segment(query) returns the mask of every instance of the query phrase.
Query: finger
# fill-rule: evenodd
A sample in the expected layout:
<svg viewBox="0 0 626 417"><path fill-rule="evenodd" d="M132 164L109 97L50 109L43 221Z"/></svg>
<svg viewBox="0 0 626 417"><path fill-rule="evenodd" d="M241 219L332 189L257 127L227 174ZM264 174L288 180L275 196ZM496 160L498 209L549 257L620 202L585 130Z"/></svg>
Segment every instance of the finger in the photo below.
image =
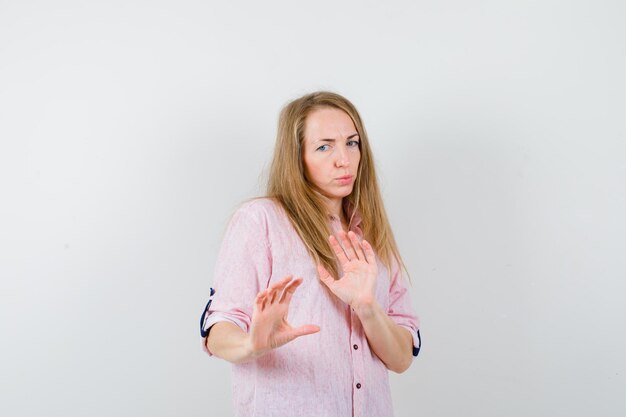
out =
<svg viewBox="0 0 626 417"><path fill-rule="evenodd" d="M329 238L329 242L331 247L333 250L339 261L342 265L347 263L349 260L344 251L344 250L340 244L336 237L331 235Z"/></svg>
<svg viewBox="0 0 626 417"><path fill-rule="evenodd" d="M292 275L288 275L279 281L273 283L269 288L270 289L281 289L291 281L292 277Z"/></svg>
<svg viewBox="0 0 626 417"><path fill-rule="evenodd" d="M358 258L361 260L365 260L365 255L362 249L362 245L359 241L358 237L354 232L350 231L348 233L348 237L350 240Z"/></svg>
<svg viewBox="0 0 626 417"><path fill-rule="evenodd" d="M258 293L255 299L253 307L253 312L256 311L261 311L261 306L262 306L260 293L259 295Z"/></svg>
<svg viewBox="0 0 626 417"><path fill-rule="evenodd" d="M268 303L268 304L272 304L275 302L279 295L280 294L278 290L274 288L269 290L267 299Z"/></svg>
<svg viewBox="0 0 626 417"><path fill-rule="evenodd" d="M258 293L256 298L255 301L255 306L258 310L259 312L264 311L267 292L266 290L265 290Z"/></svg>
<svg viewBox="0 0 626 417"><path fill-rule="evenodd" d="M362 242L362 244L366 259L367 262L371 264L375 264L375 254L373 249L370 243L364 239Z"/></svg>
<svg viewBox="0 0 626 417"><path fill-rule="evenodd" d="M318 274L320 279L326 286L330 288L330 287L335 280L330 274L324 266L320 264L320 265L317 266Z"/></svg>
<svg viewBox="0 0 626 417"><path fill-rule="evenodd" d="M288 275L279 281L274 283L270 286L268 288L269 293L268 298L268 302L272 303L276 302L279 298L285 285L286 285L291 281L292 275Z"/></svg>
<svg viewBox="0 0 626 417"><path fill-rule="evenodd" d="M341 241L341 243L346 253L347 257L351 260L359 259L348 236L344 231L340 231L339 234Z"/></svg>
<svg viewBox="0 0 626 417"><path fill-rule="evenodd" d="M275 283L270 286L270 289L276 291L275 296L275 298L271 301L274 302L281 302L283 298L284 290L289 283L292 282L292 275L289 275L284 278L278 282Z"/></svg>
<svg viewBox="0 0 626 417"><path fill-rule="evenodd" d="M281 303L289 304L293 295L293 294L297 288L303 281L304 280L300 277L293 280L287 285L283 291L283 293L280 300Z"/></svg>
<svg viewBox="0 0 626 417"><path fill-rule="evenodd" d="M303 326L296 328L292 330L291 335L294 339L298 337L311 334L316 333L320 331L320 327L316 325L303 325Z"/></svg>

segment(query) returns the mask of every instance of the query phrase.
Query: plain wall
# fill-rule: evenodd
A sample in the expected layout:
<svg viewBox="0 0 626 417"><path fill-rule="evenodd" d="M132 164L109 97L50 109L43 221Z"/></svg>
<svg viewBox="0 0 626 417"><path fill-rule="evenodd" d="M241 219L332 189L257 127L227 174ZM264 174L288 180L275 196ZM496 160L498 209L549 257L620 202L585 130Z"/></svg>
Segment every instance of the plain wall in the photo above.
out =
<svg viewBox="0 0 626 417"><path fill-rule="evenodd" d="M231 414L229 365L202 353L198 323L206 298L221 237L230 215L242 200L261 193L272 151L278 112L287 101L311 90L330 89L349 97L361 111L375 154L387 208L412 278L412 296L422 323L423 350L407 373L391 376L396 416L621 416L626 414L625 250L626 214L626 4L619 1L287 1L241 2L128 0L100 2L0 1L0 416L226 416Z"/></svg>

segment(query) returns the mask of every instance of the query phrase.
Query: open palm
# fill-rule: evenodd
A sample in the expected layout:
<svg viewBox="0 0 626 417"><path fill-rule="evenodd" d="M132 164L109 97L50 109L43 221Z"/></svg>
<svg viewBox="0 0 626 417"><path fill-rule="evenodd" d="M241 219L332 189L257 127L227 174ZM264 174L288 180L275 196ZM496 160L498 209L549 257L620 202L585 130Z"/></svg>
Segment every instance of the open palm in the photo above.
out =
<svg viewBox="0 0 626 417"><path fill-rule="evenodd" d="M294 292L302 282L302 278L292 279L292 276L288 276L258 294L254 303L249 338L253 355L258 357L301 336L318 332L320 328L315 325L305 325L294 329L287 321L287 316L290 302Z"/></svg>
<svg viewBox="0 0 626 417"><path fill-rule="evenodd" d="M375 290L377 271L377 266L374 252L370 244L366 241L359 242L358 238L354 232L339 231L338 235L341 243L333 236L329 236L329 242L343 270L344 274L341 278L336 280L322 265L318 265L318 271L321 281L340 299L352 307L373 301L375 296Z"/></svg>

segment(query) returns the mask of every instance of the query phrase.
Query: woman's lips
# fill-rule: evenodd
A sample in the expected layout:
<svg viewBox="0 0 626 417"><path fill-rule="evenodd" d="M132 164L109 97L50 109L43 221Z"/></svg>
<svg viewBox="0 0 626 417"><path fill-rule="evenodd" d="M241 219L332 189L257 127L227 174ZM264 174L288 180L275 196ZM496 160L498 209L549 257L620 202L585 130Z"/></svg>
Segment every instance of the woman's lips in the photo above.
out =
<svg viewBox="0 0 626 417"><path fill-rule="evenodd" d="M353 176L351 175L344 175L346 176L342 176L335 179L342 185L350 184L352 182Z"/></svg>

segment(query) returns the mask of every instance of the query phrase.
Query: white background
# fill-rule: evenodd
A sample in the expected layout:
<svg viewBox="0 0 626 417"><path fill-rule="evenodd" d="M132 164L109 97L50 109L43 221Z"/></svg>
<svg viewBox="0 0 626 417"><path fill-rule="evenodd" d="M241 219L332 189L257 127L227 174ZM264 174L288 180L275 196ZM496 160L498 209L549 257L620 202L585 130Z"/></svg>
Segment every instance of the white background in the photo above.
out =
<svg viewBox="0 0 626 417"><path fill-rule="evenodd" d="M412 298L422 321L423 351L406 374L391 376L397 416L623 416L626 412L625 249L626 219L626 7L623 1L274 1L23 1L0 1L0 416L226 416L231 413L229 365L202 353L197 324L212 280L212 271L223 230L233 209L246 198L261 194L272 151L278 112L287 101L312 90L330 89L351 98L361 112L373 146L389 214L412 277Z"/></svg>

